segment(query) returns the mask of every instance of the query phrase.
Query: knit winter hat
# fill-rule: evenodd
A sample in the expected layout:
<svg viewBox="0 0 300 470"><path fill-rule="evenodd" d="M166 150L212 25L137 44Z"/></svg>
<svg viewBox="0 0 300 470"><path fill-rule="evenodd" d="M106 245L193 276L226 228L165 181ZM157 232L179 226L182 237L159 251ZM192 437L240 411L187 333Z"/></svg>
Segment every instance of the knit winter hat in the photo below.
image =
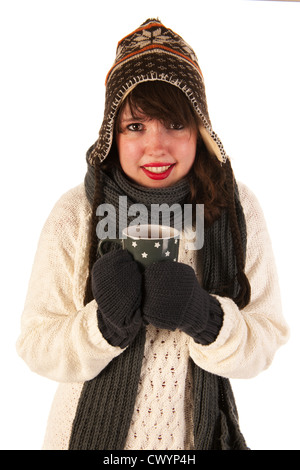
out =
<svg viewBox="0 0 300 470"><path fill-rule="evenodd" d="M200 133L209 152L216 156L219 161L225 163L227 156L220 140L212 128L208 112L203 76L195 52L179 35L166 27L158 19L149 19L137 29L123 38L118 44L115 61L106 78L106 91L104 117L97 141L88 153L88 161L93 165L96 158L99 158L101 162L108 156L112 143L115 118L119 107L124 99L136 85L142 82L158 80L169 83L179 88L188 98L194 109L201 119Z"/></svg>

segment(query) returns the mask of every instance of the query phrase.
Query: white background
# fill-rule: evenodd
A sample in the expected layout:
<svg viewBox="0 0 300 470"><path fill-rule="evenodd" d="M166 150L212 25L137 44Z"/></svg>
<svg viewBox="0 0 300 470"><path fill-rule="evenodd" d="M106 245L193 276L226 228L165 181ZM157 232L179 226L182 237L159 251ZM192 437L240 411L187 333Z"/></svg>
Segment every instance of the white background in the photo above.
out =
<svg viewBox="0 0 300 470"><path fill-rule="evenodd" d="M82 182L86 170L85 151L96 140L103 114L105 76L113 61L118 40L136 28L149 17L159 17L163 23L181 35L195 50L205 78L208 102L212 124L231 158L237 179L242 180L255 192L263 208L273 243L281 285L284 315L291 329L290 342L279 350L271 367L253 380L232 380L238 406L241 426L249 446L253 449L300 449L299 416L299 269L299 143L299 38L300 3L279 1L223 0L153 0L149 2L86 0L0 0L1 85L0 89L1 149L1 326L0 449L41 449L47 419L56 384L31 372L16 353L15 347L34 254L42 226L56 200L67 190Z"/></svg>

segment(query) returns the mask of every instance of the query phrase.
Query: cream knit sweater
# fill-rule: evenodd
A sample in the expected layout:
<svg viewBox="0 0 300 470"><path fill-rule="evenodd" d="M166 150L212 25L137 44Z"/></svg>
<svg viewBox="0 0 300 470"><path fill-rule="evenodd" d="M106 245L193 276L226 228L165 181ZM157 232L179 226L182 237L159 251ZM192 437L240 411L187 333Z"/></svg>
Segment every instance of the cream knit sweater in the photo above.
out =
<svg viewBox="0 0 300 470"><path fill-rule="evenodd" d="M262 212L257 200L246 186L239 184L240 197L244 209L247 225L247 246L246 273L251 284L252 292L250 304L240 312L232 299L217 297L224 311L224 322L216 341L207 346L202 346L180 331L159 330L149 325L147 329L145 351L136 403L125 449L193 449L191 400L193 391L189 368L189 356L199 366L212 373L230 378L249 378L255 376L270 365L276 350L288 340L288 328L282 314L277 275L270 241ZM98 330L95 300L83 307L88 261L88 244L91 210L82 184L63 195L53 209L43 228L35 258L26 301L21 323L21 333L17 343L17 351L33 371L60 383L50 413L44 444L44 449L67 449L72 425L83 383L99 374L112 359L122 353L122 349L110 346ZM186 252L182 242L179 261L192 265L196 271L194 252ZM196 273L201 283L201 272Z"/></svg>

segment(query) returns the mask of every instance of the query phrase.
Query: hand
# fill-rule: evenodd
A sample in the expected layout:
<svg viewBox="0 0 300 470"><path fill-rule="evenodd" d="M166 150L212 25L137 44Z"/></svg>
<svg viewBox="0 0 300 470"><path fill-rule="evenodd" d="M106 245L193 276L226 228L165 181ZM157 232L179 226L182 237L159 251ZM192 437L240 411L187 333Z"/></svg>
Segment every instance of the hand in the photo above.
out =
<svg viewBox="0 0 300 470"><path fill-rule="evenodd" d="M222 325L223 317L223 313L219 303L216 299L207 293L200 285L192 268L186 264L175 262L164 262L154 263L145 269L144 276L144 289L143 308L142 306L144 320L157 327L168 329L173 331L178 328L193 337L196 342L203 344L208 344L216 338Z"/></svg>
<svg viewBox="0 0 300 470"><path fill-rule="evenodd" d="M123 348L132 342L139 330L142 324L141 305L141 288L142 278L137 264L127 250L120 249L106 254L97 260L94 265L92 272L92 288L95 299L98 305L98 325L101 332L104 337L111 345Z"/></svg>

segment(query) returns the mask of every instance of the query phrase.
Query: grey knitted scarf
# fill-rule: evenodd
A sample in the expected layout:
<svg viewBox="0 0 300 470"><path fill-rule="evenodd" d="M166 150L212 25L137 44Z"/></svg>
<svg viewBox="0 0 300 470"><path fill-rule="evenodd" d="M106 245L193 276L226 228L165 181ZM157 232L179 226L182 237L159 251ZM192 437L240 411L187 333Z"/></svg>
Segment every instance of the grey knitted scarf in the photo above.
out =
<svg viewBox="0 0 300 470"><path fill-rule="evenodd" d="M94 379L84 383L73 425L69 446L69 450L123 450L125 444L134 408L144 351L145 337L145 328L143 328L129 347L121 354L110 362L108 366ZM237 409L229 380L205 371L192 362L194 389L194 446L196 450L247 450L248 448L239 427ZM226 211L212 226L205 230L204 246L202 250L203 276L203 287L209 292L233 297L237 294L238 284L234 282L233 289L229 287L236 271L232 239L227 215ZM145 189L132 184L117 170L111 178L102 174L105 202L116 203L119 195L128 195L128 205L137 202L147 205L153 203L183 203L189 191L187 182L183 181L174 187L161 190ZM236 188L236 203L239 222L245 249L246 245L246 224ZM93 167L89 166L85 181L86 194L92 204L94 183Z"/></svg>
<svg viewBox="0 0 300 470"><path fill-rule="evenodd" d="M174 204L183 205L190 192L189 185L187 179L183 179L173 186L168 188L157 188L157 189L142 187L130 181L119 169L115 168L111 178L101 171L101 177L104 182L103 193L104 191L105 202L111 204L117 209L119 208L119 196L127 196L127 203L126 207L120 207L124 214L128 214L129 208L134 204L141 204L146 207L148 215L150 217L151 209L151 205L155 204L159 205L166 202L170 207ZM86 175L85 180L85 187L87 196L91 204L93 203L94 185L94 167L88 164L89 170ZM137 215L128 215L126 227ZM170 212L170 224L174 225L174 213ZM119 219L117 216L116 221L117 233L119 228L118 223ZM150 218L147 218L143 223L150 223Z"/></svg>

